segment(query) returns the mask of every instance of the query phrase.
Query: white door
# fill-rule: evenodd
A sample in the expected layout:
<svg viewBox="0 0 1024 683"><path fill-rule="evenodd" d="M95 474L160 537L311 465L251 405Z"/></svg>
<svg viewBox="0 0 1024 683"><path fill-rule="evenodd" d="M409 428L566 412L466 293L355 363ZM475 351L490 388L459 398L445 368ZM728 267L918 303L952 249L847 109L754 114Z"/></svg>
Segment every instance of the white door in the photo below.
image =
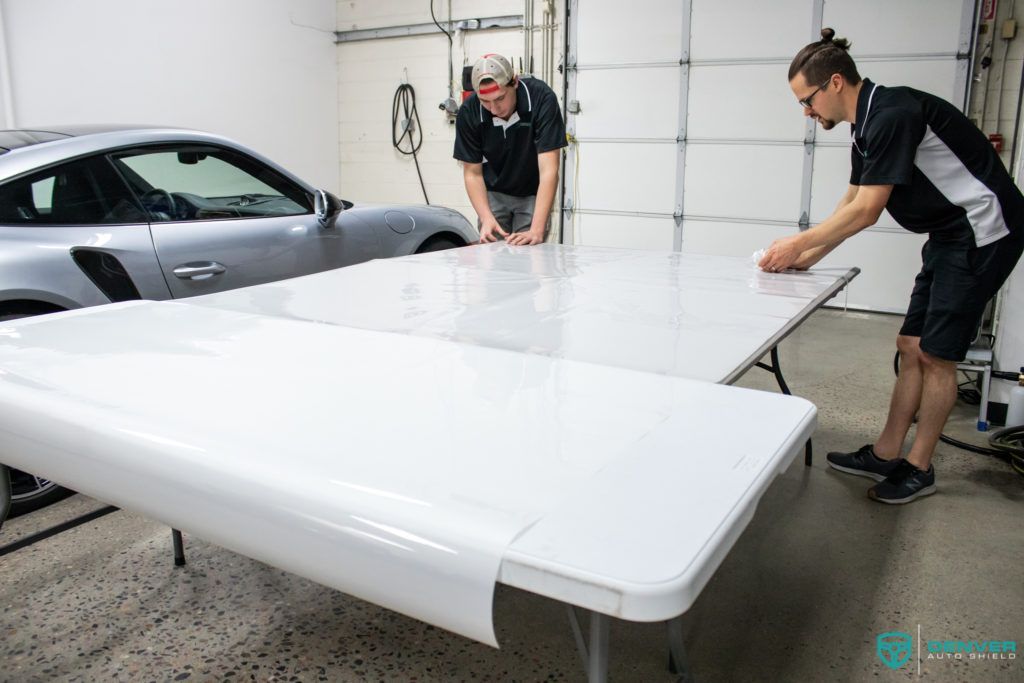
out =
<svg viewBox="0 0 1024 683"><path fill-rule="evenodd" d="M974 0L776 0L770 4L753 0L635 0L628 11L606 3L571 2L567 128L577 141L570 146L566 167L566 237L575 243L748 256L780 236L824 220L847 187L849 175L849 126L843 125L828 133L813 128L795 102L786 80L790 60L802 46L820 37L821 26L832 26L840 37L849 37L861 75L886 85L907 85L940 95L963 109L966 94ZM860 308L903 313L920 260L922 237L900 229L886 213L879 223L837 249L821 265L860 266L863 272L849 291L848 304Z"/></svg>

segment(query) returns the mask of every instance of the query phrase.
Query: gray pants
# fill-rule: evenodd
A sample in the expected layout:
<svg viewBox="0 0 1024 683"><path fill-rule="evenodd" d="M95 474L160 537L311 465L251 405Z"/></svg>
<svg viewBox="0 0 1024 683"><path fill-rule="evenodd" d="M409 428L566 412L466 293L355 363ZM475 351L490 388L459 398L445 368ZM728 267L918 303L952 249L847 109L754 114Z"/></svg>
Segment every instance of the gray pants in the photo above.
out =
<svg viewBox="0 0 1024 683"><path fill-rule="evenodd" d="M518 197L488 190L487 195L490 208L496 219L503 229L510 233L526 232L531 226L533 218L536 196ZM549 226L546 226L545 233L546 233Z"/></svg>

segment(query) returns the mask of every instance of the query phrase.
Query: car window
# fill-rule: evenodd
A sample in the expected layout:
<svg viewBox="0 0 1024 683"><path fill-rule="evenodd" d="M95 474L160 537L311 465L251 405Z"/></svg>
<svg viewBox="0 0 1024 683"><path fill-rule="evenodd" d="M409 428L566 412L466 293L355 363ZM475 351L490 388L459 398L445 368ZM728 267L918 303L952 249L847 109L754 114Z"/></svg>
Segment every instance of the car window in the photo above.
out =
<svg viewBox="0 0 1024 683"><path fill-rule="evenodd" d="M188 221L305 214L312 212L311 202L304 190L263 164L234 151L208 146L175 146L116 154L111 158L127 181L135 190L154 221Z"/></svg>
<svg viewBox="0 0 1024 683"><path fill-rule="evenodd" d="M70 162L11 181L0 186L0 223L10 225L26 224L45 225L94 225L147 222L148 218L131 191L104 157L94 157Z"/></svg>

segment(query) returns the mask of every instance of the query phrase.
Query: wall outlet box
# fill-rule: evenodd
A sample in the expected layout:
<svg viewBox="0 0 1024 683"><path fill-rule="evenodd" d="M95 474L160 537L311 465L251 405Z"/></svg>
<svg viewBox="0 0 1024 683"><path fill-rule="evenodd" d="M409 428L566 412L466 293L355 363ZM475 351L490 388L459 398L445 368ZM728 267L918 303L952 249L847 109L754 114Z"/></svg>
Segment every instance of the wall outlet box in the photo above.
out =
<svg viewBox="0 0 1024 683"><path fill-rule="evenodd" d="M1003 22L1002 27L1001 37L1008 40L1012 39L1016 36L1017 28L1017 23L1015 19L1008 19Z"/></svg>

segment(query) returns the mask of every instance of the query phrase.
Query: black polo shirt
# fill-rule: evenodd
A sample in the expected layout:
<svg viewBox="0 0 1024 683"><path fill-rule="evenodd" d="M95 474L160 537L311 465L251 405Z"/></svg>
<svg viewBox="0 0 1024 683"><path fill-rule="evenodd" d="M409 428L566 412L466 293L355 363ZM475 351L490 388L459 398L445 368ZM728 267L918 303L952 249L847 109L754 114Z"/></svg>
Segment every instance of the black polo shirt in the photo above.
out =
<svg viewBox="0 0 1024 683"><path fill-rule="evenodd" d="M539 182L537 154L566 147L565 128L555 94L544 82L535 79L520 77L518 84L516 109L507 121L494 117L483 107L475 93L466 100L459 110L456 122L456 135L453 155L455 159L470 163L482 163L485 186L489 190L520 197L536 195Z"/></svg>
<svg viewBox="0 0 1024 683"><path fill-rule="evenodd" d="M916 233L928 233L934 241L972 246L983 246L1021 229L1024 222L1024 198L986 137L953 105L933 95L906 87L885 87L864 79L857 103L856 123L852 127L853 143L851 185L894 185L886 208L901 226Z"/></svg>

